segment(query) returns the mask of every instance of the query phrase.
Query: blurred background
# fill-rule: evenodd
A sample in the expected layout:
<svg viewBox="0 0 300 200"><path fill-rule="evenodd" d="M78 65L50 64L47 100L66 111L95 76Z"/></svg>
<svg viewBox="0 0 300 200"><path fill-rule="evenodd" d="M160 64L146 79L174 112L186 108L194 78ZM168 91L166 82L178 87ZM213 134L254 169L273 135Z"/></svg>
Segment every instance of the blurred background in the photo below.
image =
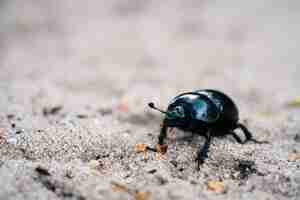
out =
<svg viewBox="0 0 300 200"><path fill-rule="evenodd" d="M299 110L285 106L294 100L294 105L300 106L300 25L300 1L292 0L219 1L197 0L101 0L78 1L70 0L0 0L0 199L133 199L132 192L121 185L127 183L133 191L151 191L151 198L143 197L138 199L299 199L300 183L299 163L300 155L300 137ZM218 89L232 97L240 109L240 119L251 131L256 139L270 141L269 145L246 144L242 146L231 139L214 140L207 161L199 171L195 170L194 160L201 138L193 140L191 145L170 140L166 159L156 159L155 154L148 153L149 157L138 154L134 147L141 142L154 147L157 141L162 115L146 107L151 100L164 110L172 98L180 93L205 88ZM207 184L211 180L224 181L222 196L210 191ZM122 192L113 192L111 180L120 182Z"/></svg>
<svg viewBox="0 0 300 200"><path fill-rule="evenodd" d="M162 1L140 0L83 1L59 0L47 1L29 0L25 1L15 0L0 0L0 85L2 92L2 109L8 109L5 102L16 104L25 111L39 112L34 107L44 104L61 104L74 110L85 106L96 107L112 107L125 103L130 111L140 113L145 110L147 101L156 101L164 108L169 100L180 92L206 88L214 88L219 89L233 96L243 107L242 111L253 111L272 112L289 99L299 95L300 33L300 3L296 1L267 0L263 1L242 1L172 0Z"/></svg>

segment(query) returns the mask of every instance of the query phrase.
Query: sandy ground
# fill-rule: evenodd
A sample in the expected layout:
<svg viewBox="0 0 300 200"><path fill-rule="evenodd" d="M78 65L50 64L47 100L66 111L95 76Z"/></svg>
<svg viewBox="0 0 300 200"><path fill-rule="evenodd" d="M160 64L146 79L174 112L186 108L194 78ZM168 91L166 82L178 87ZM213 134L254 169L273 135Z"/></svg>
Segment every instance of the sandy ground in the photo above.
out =
<svg viewBox="0 0 300 200"><path fill-rule="evenodd" d="M78 200L121 199L149 200L156 199L262 199L300 199L300 160L297 156L300 151L300 109L287 107L286 103L300 95L299 89L300 83L300 25L300 3L296 1L201 1L194 0L180 1L148 1L144 0L114 1L34 1L0 0L0 184L0 200L19 200L74 199ZM197 172L195 161L196 151L204 140L196 137L192 141L180 139L185 133L176 130L177 140L168 138L169 151L160 159L150 152L146 161L143 154L135 152L135 145L139 143L155 145L162 117L159 113L152 111L146 106L149 101L153 101L164 109L172 98L181 92L213 87L223 91L234 99L239 107L241 120L247 125L257 139L268 140L270 144L238 144L230 137L214 139L207 162ZM217 192L207 187L213 180L224 184L224 191Z"/></svg>

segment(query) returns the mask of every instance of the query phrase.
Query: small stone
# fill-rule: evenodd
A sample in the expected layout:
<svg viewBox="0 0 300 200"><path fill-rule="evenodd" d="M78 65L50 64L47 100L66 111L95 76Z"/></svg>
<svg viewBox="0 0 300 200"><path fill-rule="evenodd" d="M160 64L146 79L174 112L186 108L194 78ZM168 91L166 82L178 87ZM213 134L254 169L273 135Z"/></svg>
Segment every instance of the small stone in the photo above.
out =
<svg viewBox="0 0 300 200"><path fill-rule="evenodd" d="M171 160L170 163L175 167L177 167L178 166L178 162L175 160Z"/></svg>
<svg viewBox="0 0 300 200"><path fill-rule="evenodd" d="M224 176L225 179L228 179L232 176L228 173L225 173Z"/></svg>
<svg viewBox="0 0 300 200"><path fill-rule="evenodd" d="M12 145L16 145L18 141L16 137L12 136L13 137L10 137L6 139L7 143L8 143Z"/></svg>
<svg viewBox="0 0 300 200"><path fill-rule="evenodd" d="M11 119L15 118L15 115L13 114L8 114L7 117L7 119L11 120Z"/></svg>
<svg viewBox="0 0 300 200"><path fill-rule="evenodd" d="M97 169L99 165L99 162L96 160L91 160L91 162L90 160L88 164L91 169Z"/></svg>
<svg viewBox="0 0 300 200"><path fill-rule="evenodd" d="M296 134L294 137L294 139L296 142L300 142L300 134Z"/></svg>
<svg viewBox="0 0 300 200"><path fill-rule="evenodd" d="M48 169L42 166L37 166L35 169L36 172L40 175L46 176L50 176L51 175Z"/></svg>
<svg viewBox="0 0 300 200"><path fill-rule="evenodd" d="M59 105L58 106L50 107L51 108L47 107L43 108L43 115L46 116L51 115L55 115L59 113L62 109L63 107Z"/></svg>
<svg viewBox="0 0 300 200"><path fill-rule="evenodd" d="M67 171L66 169L65 176L66 177L70 179L74 178L75 176L73 172L69 169Z"/></svg>
<svg viewBox="0 0 300 200"><path fill-rule="evenodd" d="M157 170L155 169L151 169L153 170L149 170L148 173L153 174L157 172Z"/></svg>

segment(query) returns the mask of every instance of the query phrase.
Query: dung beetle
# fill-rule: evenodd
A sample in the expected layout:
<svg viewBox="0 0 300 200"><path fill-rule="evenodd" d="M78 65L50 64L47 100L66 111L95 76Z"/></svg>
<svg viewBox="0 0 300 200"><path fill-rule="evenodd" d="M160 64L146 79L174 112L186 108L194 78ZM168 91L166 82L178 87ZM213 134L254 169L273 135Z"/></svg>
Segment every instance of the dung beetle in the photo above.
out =
<svg viewBox="0 0 300 200"><path fill-rule="evenodd" d="M208 152L212 137L232 135L239 144L244 144L250 141L257 143L268 143L264 141L257 141L243 124L239 123L239 114L238 109L232 99L222 92L210 89L203 90L199 90L183 93L172 99L166 111L164 111L156 107L152 102L148 104L150 108L157 110L165 115L158 139L158 146L162 146L167 135L167 128L176 128L175 127L184 131L189 131L205 137L205 142L203 147L199 149L196 159L198 168L198 170L200 166L208 156ZM243 140L233 131L236 129L241 129L245 136L245 140ZM147 149L154 150L154 148L149 148Z"/></svg>

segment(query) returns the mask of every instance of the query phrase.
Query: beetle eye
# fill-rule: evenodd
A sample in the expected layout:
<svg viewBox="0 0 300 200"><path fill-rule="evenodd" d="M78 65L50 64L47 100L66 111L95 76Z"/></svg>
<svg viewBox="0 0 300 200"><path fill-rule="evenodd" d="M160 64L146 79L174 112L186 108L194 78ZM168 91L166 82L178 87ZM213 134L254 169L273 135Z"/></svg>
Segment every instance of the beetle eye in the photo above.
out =
<svg viewBox="0 0 300 200"><path fill-rule="evenodd" d="M175 114L179 117L184 117L184 110L182 106L176 106L174 110Z"/></svg>

